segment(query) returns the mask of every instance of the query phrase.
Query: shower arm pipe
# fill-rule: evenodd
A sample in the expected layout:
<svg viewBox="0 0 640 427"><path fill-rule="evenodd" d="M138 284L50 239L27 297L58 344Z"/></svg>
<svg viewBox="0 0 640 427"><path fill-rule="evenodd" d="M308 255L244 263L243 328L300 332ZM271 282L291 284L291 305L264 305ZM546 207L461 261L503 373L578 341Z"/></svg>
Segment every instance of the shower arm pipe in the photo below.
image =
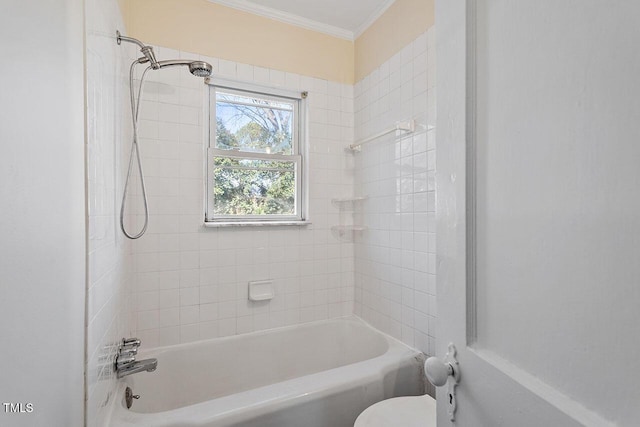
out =
<svg viewBox="0 0 640 427"><path fill-rule="evenodd" d="M140 47L140 50L144 57L151 65L152 69L159 69L160 67L153 51L153 47L146 45L139 40L131 37L123 36L117 29L116 33L117 39L117 44L120 46L122 41L128 42L136 45ZM140 63L143 63L144 61L139 60Z"/></svg>
<svg viewBox="0 0 640 427"><path fill-rule="evenodd" d="M146 45L137 39L130 37L124 36L118 31L116 31L117 39L117 45L121 45L122 40L123 41L131 43L136 44L142 49L148 46Z"/></svg>

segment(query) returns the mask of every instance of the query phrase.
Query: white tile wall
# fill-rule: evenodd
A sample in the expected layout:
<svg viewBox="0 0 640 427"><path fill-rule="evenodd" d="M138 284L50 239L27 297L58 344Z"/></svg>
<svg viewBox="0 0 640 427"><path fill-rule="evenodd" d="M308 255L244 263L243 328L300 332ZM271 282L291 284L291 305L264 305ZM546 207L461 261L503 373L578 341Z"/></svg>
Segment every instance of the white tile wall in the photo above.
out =
<svg viewBox="0 0 640 427"><path fill-rule="evenodd" d="M309 92L309 134L310 218L313 224L305 227L203 228L204 160L205 151L203 105L206 87L202 80L191 76L186 69L173 68L149 73L141 108L140 139L151 212L147 235L134 243L135 273L131 320L145 347L167 345L240 333L351 314L354 300L354 245L332 235L331 226L339 223L339 212L330 199L353 195L353 170L350 155L343 150L353 140L353 87L299 75L213 58L201 57L213 65L215 76ZM273 279L277 296L270 302L249 302L247 298L248 281ZM159 59L182 58L200 58L196 55L160 47L155 54Z"/></svg>
<svg viewBox="0 0 640 427"><path fill-rule="evenodd" d="M355 85L355 139L363 138L391 127L399 120L416 119L417 133L402 139L392 135L363 146L362 153L355 153L355 195L368 197L362 204L361 220L367 229L357 241L355 248L355 313L379 329L428 354L433 354L434 346L436 309L435 264L435 131L435 61L434 32L432 28Z"/></svg>
<svg viewBox="0 0 640 427"><path fill-rule="evenodd" d="M127 292L132 279L132 262L131 247L119 230L118 219L124 169L131 141L130 117L126 98L128 91L126 76L129 62L135 51L116 44L114 30L124 28L116 1L88 0L86 6L87 92L87 160L88 182L88 271L87 390L87 426L104 426L108 403L113 400L116 381L111 369L115 354L113 344L129 333L127 309Z"/></svg>
<svg viewBox="0 0 640 427"><path fill-rule="evenodd" d="M204 181L205 119L202 115L205 85L183 69L174 68L150 73L143 98L139 133L151 213L148 234L133 243L125 240L118 228L119 201L131 138L127 76L129 61L137 54L133 48L116 46L112 35L114 28L123 28L116 2L87 1L89 226L88 425L104 425L105 405L112 397L115 381L109 369L114 357L111 345L124 335L138 335L146 348L242 333L356 313L378 328L429 354L433 347L435 308L435 270L434 195L435 131L423 129L414 136L397 141L390 137L368 145L358 154L345 153L344 148L355 139L367 136L412 116L423 128L435 121L434 55L432 30L424 34L354 87L284 72L156 47L157 58L200 58L211 63L217 76L309 92L309 127L310 227L229 228L207 229L202 226ZM369 227L354 243L331 232L331 226L350 222L330 199L368 195L353 219ZM271 302L255 303L247 301L247 281L273 278L277 295ZM142 221L138 177L134 179L126 222L135 229Z"/></svg>

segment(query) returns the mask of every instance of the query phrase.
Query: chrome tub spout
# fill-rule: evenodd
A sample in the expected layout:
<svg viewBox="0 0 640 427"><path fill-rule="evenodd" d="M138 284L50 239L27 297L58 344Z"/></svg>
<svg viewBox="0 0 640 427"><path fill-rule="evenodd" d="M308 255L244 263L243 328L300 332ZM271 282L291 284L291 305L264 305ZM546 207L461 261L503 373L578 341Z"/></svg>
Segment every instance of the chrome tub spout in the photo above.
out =
<svg viewBox="0 0 640 427"><path fill-rule="evenodd" d="M152 372L156 370L157 366L157 359L153 358L152 359L148 359L126 363L118 366L117 373L117 377L120 378L137 373L145 371L148 372Z"/></svg>

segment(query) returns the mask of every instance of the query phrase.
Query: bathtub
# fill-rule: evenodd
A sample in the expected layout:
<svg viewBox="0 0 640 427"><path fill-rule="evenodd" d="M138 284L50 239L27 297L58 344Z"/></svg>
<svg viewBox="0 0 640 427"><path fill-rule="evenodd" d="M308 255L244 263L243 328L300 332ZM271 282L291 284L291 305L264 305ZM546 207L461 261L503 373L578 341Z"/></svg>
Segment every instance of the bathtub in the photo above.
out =
<svg viewBox="0 0 640 427"><path fill-rule="evenodd" d="M152 373L143 372L128 377L121 383L109 426L190 427L213 427L232 426L255 427L352 427L359 413L375 402L395 396L424 394L422 366L424 358L422 354L372 328L357 317L340 318L236 336L160 348L141 354L138 359L153 357L158 358L158 370ZM129 411L124 404L124 389L128 384L140 397Z"/></svg>

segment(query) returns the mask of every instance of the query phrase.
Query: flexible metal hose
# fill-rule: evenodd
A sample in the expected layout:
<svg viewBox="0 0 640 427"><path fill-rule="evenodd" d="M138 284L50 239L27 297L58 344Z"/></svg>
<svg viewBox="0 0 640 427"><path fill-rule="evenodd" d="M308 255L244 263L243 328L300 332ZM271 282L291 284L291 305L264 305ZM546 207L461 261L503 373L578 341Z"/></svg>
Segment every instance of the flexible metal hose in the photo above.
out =
<svg viewBox="0 0 640 427"><path fill-rule="evenodd" d="M138 117L141 97L143 92L144 81L146 74L151 68L151 66L147 67L142 74L138 91L138 95L136 100L134 89L134 74L136 65L140 64L141 60L136 60L131 64L129 76L130 94L131 107L133 127L133 138L130 155L127 176L125 181L121 206L120 215L120 227L126 237L130 239L137 239L143 236L147 229L149 221L149 215L148 202L140 153L138 141ZM142 229L136 234L130 234L126 229L124 222L124 215L127 195L134 163L134 156L137 160L136 164L139 172L143 198L144 212L144 223Z"/></svg>

